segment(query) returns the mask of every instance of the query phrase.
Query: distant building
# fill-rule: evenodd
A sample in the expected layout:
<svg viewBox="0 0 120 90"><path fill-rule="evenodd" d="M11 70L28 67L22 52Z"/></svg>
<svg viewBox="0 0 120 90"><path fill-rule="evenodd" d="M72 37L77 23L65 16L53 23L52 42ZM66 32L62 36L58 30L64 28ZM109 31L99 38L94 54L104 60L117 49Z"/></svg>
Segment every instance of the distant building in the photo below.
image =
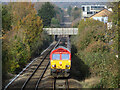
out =
<svg viewBox="0 0 120 90"><path fill-rule="evenodd" d="M95 14L101 10L105 8L107 8L107 6L103 5L84 5L80 6L82 7L82 18L87 18Z"/></svg>
<svg viewBox="0 0 120 90"><path fill-rule="evenodd" d="M88 18L92 19L91 18L95 20L98 20L102 22L107 23L108 21L108 15L110 15L111 11L108 10L108 9L104 9L95 14Z"/></svg>

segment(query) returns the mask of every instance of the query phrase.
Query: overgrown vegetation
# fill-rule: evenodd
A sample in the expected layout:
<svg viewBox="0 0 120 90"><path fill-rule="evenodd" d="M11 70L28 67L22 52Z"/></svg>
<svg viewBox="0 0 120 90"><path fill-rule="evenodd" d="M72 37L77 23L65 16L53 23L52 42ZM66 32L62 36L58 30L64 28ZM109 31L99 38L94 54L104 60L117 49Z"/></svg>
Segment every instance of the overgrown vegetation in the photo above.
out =
<svg viewBox="0 0 120 90"><path fill-rule="evenodd" d="M3 5L3 11L2 9L3 15L2 20L3 18L4 22L2 28L4 32L3 36L2 49L2 71L3 79L4 81L8 72L13 74L17 73L29 62L30 62L31 59L39 55L40 55L41 51L47 47L48 47L48 45L52 40L53 39L42 32L43 30L43 22L41 18L37 15L37 12L34 7L34 4L29 3L25 2L24 3L20 2L22 3L8 3L8 5Z"/></svg>
<svg viewBox="0 0 120 90"><path fill-rule="evenodd" d="M51 27L54 28L59 28L60 26L60 21L59 23L58 19L52 18L51 23Z"/></svg>
<svg viewBox="0 0 120 90"><path fill-rule="evenodd" d="M38 15L42 18L43 22L43 27L60 27L60 22L62 22L63 14L63 13L62 9L53 4L49 2L45 2L47 3L42 4L41 8L38 10Z"/></svg>
<svg viewBox="0 0 120 90"><path fill-rule="evenodd" d="M68 13L70 16L72 23L71 25L73 28L77 28L79 24L80 19L81 20L81 17L82 17L81 15L82 15L82 12L81 11L82 11L81 8L78 8L78 7L73 7L72 9L71 6L68 7ZM69 13L70 13L70 14Z"/></svg>
<svg viewBox="0 0 120 90"><path fill-rule="evenodd" d="M38 15L42 18L44 27L49 27L51 23L51 19L55 16L55 11L54 7L51 3L47 2L46 3L42 5L42 6L38 11Z"/></svg>
<svg viewBox="0 0 120 90"><path fill-rule="evenodd" d="M70 6L69 6L67 11L68 15L72 16L71 15L72 7Z"/></svg>
<svg viewBox="0 0 120 90"><path fill-rule="evenodd" d="M72 42L74 47L73 51L76 47L76 51L73 55L73 56L76 55L77 59L73 57L72 60L78 60L78 62L83 63L85 63L80 65L79 64L78 68L83 68L81 69L78 69L76 70L79 71L79 74L84 71L82 70L83 69L85 69L85 71L88 70L89 70L90 73L84 73L84 74L81 80L85 78L94 77L100 77L100 83L97 83L97 85L91 86L89 88L93 87L98 88L118 88L119 86L119 81L120 77L119 72L119 67L118 62L119 64L118 58L116 57L118 50L115 48L118 48L116 42L118 42L116 37L118 33L110 34L105 25L105 24L99 21L94 20L90 19L85 19L87 20L81 20L78 27L79 28L79 32L78 36L72 38ZM116 26L113 26L115 32L119 29L114 27ZM109 44L111 40L116 41L112 43L112 45ZM84 68L87 66L89 68ZM113 38L109 38L110 37L111 37Z"/></svg>
<svg viewBox="0 0 120 90"><path fill-rule="evenodd" d="M10 9L7 5L3 5L2 10L2 27L4 31L3 30L3 35L7 30L8 32L11 28L12 21L10 20L12 20L12 16L9 10Z"/></svg>
<svg viewBox="0 0 120 90"><path fill-rule="evenodd" d="M58 6L54 5L55 13L55 17L54 18L58 20L59 24L63 21L64 11L60 8Z"/></svg>
<svg viewBox="0 0 120 90"><path fill-rule="evenodd" d="M81 18L81 8L75 7L73 8L72 8L71 12L70 16L71 14L71 19L72 21L78 19L76 18Z"/></svg>

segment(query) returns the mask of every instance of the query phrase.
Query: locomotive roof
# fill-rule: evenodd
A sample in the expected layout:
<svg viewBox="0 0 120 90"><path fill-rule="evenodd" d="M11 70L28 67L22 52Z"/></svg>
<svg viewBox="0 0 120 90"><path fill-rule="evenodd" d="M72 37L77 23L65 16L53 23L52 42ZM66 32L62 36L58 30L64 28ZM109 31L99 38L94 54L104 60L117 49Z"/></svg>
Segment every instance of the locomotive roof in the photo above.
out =
<svg viewBox="0 0 120 90"><path fill-rule="evenodd" d="M69 52L71 51L67 48L63 46L60 46L56 47L56 48L51 51L53 51L59 48L62 48L68 50Z"/></svg>

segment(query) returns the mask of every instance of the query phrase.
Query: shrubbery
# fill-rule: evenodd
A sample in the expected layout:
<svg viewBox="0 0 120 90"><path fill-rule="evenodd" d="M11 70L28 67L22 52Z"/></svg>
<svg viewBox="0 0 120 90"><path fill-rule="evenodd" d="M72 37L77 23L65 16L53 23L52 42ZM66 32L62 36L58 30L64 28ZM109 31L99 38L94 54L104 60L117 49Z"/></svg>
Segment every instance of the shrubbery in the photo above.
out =
<svg viewBox="0 0 120 90"><path fill-rule="evenodd" d="M117 60L114 54L113 53L111 54L107 52L99 52L95 53L93 52L83 53L79 52L79 59L80 57L82 61L83 60L86 65L88 65L89 69L90 67L91 77L98 76L101 78L101 84L100 82L99 87L104 88L114 88L118 87L118 71L117 64Z"/></svg>
<svg viewBox="0 0 120 90"><path fill-rule="evenodd" d="M114 50L112 49L111 51L111 45L109 45L109 40L110 39L106 38L106 34L107 28L106 30L105 24L99 21L94 20L90 19L85 19L87 20L81 20L78 27L79 28L79 32L78 36L72 38L72 42L75 47L76 47L77 51L78 52L74 53L78 58L78 59L82 64L84 61L84 66L81 64L83 66L79 66L79 68L86 66L85 65L88 66L89 68L90 76L88 77L92 77L97 76L101 78L101 82L95 86L91 86L93 87L100 88L118 88L119 75L118 64L117 65L118 61L115 55L117 54L113 52ZM83 72L83 70L79 69L77 70L82 70L78 72ZM86 78L89 76L85 74ZM74 61L73 59L77 59L75 58L71 59ZM85 67L84 69L86 69ZM88 72L87 74L89 74Z"/></svg>
<svg viewBox="0 0 120 90"><path fill-rule="evenodd" d="M46 3L42 5L42 6L38 11L38 15L42 18L44 27L49 27L51 23L51 19L54 17L56 12L55 11L54 7L51 3L47 2Z"/></svg>
<svg viewBox="0 0 120 90"><path fill-rule="evenodd" d="M11 14L12 14L14 18L12 20L15 22L12 22L12 28L3 35L2 50L2 62L3 80L5 79L5 75L8 75L5 73L17 73L29 62L30 62L31 59L39 55L40 55L41 51L47 47L48 47L47 45L51 42L52 38L46 35L42 32L43 30L43 26L41 18L38 15L37 17L37 12L34 8L34 5L30 3L19 3L21 7L17 6L19 4L17 3L10 3L11 7L16 7L15 10L11 10ZM17 14L21 12L20 16ZM22 7L25 5L27 5L26 7ZM13 14L17 13L16 14L16 15ZM2 17L5 18L7 17ZM6 28L5 25L4 27ZM19 10L20 12L18 12ZM23 13L22 11L24 11ZM15 20L17 21L14 21Z"/></svg>

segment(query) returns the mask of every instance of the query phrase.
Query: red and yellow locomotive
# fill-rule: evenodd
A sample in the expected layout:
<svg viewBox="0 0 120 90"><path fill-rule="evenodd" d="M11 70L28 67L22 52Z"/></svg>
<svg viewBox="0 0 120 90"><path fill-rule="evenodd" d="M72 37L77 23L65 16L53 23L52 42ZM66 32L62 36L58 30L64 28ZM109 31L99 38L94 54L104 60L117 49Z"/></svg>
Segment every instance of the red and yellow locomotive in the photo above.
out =
<svg viewBox="0 0 120 90"><path fill-rule="evenodd" d="M50 55L50 59L51 71L51 75L55 77L68 77L70 73L71 63L71 54L70 50L62 46L57 47L56 49L52 50L51 54Z"/></svg>

